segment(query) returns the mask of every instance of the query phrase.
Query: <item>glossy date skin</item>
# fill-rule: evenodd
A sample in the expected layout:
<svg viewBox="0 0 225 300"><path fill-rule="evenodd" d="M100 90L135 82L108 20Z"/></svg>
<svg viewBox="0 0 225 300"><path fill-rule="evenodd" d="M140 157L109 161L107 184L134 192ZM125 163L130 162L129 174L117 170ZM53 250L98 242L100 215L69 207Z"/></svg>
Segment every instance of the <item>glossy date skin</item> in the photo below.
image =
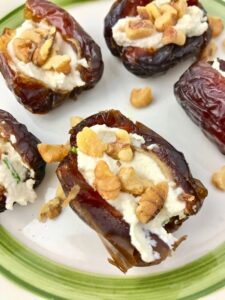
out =
<svg viewBox="0 0 225 300"><path fill-rule="evenodd" d="M10 57L7 52L7 46L12 37L15 32L6 29L4 34L5 38L0 48L0 69L9 87L15 94L19 102L25 106L25 108L34 113L43 114L48 112L55 107L60 105L65 100L68 98L74 98L84 90L92 88L101 78L103 71L103 63L100 48L86 32L82 28L71 15L51 2L43 0L27 0L25 7L25 19L30 19L36 22L45 21L50 25L55 26L58 32L62 34L64 40L68 42L73 48L80 58L86 58L88 63L88 68L86 68L79 66L81 77L85 84L84 86L75 88L71 91L53 90L40 81L28 77L14 70Z"/></svg>
<svg viewBox="0 0 225 300"><path fill-rule="evenodd" d="M42 181L45 175L45 170L46 164L41 157L38 151L37 146L40 142L40 140L36 138L33 134L28 131L26 126L20 123L10 114L4 110L0 110L0 137L4 139L6 142L10 142L10 136L14 135L16 139L16 143L11 143L14 148L21 158L23 162L27 164L30 168L34 170L35 174L34 181L35 179L35 183L34 187L37 187ZM5 210L5 196L0 193L0 212Z"/></svg>
<svg viewBox="0 0 225 300"><path fill-rule="evenodd" d="M211 35L210 28L203 35L195 37L188 38L184 46L180 46L173 44L166 45L152 53L147 49L135 47L122 47L117 45L112 36L112 28L118 20L127 16L137 16L137 6L144 6L153 1L151 0L117 0L112 6L105 19L104 36L109 49L114 56L120 57L124 65L129 71L138 76L148 77L160 73L164 72L176 65L180 62L191 56L195 57L199 56L203 48L206 46L210 39ZM188 1L188 5L197 5L202 7L197 0Z"/></svg>
<svg viewBox="0 0 225 300"><path fill-rule="evenodd" d="M198 126L200 127L207 137L215 143L223 154L225 154L225 78L216 70L212 68L211 64L203 61L200 61L191 66L181 77L174 87L175 96L185 111Z"/></svg>
<svg viewBox="0 0 225 300"><path fill-rule="evenodd" d="M122 218L121 214L104 200L86 181L78 169L77 162L77 155L71 152L60 164L57 170L57 174L65 193L68 194L75 185L80 185L80 190L77 196L70 204L73 210L92 228L97 232L111 255L112 259L108 260L124 272L134 266L146 266L158 264L168 256L171 251L166 244L155 235L151 235L151 239L156 240L156 246L154 250L160 253L160 259L148 264L142 261L139 253L131 243L129 232L129 226ZM180 185L187 193L195 195L196 199L187 210L187 217L197 212L200 208L204 199L207 195L207 191L200 182L192 177L187 164L182 153L178 152L167 142L157 134L139 122L133 123L119 112L120 111L112 110L98 113L84 120L71 130L71 137L70 142L72 146L76 146L76 139L77 133L85 127L90 127L97 124L101 125L104 124L110 127L115 127L127 130L130 133L135 133L141 135L145 140L145 145L142 147L147 151L146 147L152 144L157 144L160 146L154 148L154 152L170 169L176 183ZM178 222L178 218L173 218L166 228L170 232L178 228L184 220ZM196 212L193 211L192 206L196 206Z"/></svg>

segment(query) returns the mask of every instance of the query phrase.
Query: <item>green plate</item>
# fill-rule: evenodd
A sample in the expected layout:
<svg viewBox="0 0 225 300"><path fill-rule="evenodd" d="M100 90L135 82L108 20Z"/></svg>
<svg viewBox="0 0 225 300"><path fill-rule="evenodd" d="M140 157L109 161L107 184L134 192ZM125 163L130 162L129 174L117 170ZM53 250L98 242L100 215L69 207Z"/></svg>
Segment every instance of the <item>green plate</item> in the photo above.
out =
<svg viewBox="0 0 225 300"><path fill-rule="evenodd" d="M103 276L72 269L56 263L32 251L19 242L7 232L3 226L0 226L0 272L13 281L23 287L47 299L83 299L87 300L102 299L111 299L116 300L131 299L139 299L144 300L155 299L159 300L180 299L186 300L191 299L197 299L213 292L225 286L225 243L201 258L183 266L166 272L156 273L146 276ZM0 33L6 27L14 27L20 24L23 18L23 5L3 18L0 22ZM220 16L225 20L225 6L223 1L202 0L202 3L210 14ZM59 0L55 2L62 6L75 4L85 1L67 0Z"/></svg>

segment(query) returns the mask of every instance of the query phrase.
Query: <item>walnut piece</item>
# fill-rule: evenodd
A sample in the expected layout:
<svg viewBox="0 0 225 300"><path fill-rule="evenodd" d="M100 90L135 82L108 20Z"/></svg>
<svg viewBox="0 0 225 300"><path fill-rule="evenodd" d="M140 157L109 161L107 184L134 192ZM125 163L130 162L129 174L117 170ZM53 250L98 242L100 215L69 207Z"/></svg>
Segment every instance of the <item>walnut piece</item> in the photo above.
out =
<svg viewBox="0 0 225 300"><path fill-rule="evenodd" d="M209 23L209 27L210 27L212 33L212 37L216 37L220 35L222 32L224 28L223 22L221 18L213 16L209 16L208 19Z"/></svg>
<svg viewBox="0 0 225 300"><path fill-rule="evenodd" d="M151 14L150 16L146 8L147 7L142 6L137 6L137 12L141 19L146 20L150 19L153 23L153 20L151 16Z"/></svg>
<svg viewBox="0 0 225 300"><path fill-rule="evenodd" d="M36 48L35 44L30 40L25 40L20 38L16 38L13 42L13 46L15 54L15 55L17 58L19 60L25 63L27 63L31 61L33 54Z"/></svg>
<svg viewBox="0 0 225 300"><path fill-rule="evenodd" d="M104 160L100 160L97 164L94 171L95 177L94 185L99 194L106 200L112 200L117 198L119 194L121 189L121 185L120 181L118 177L112 173L108 165Z"/></svg>
<svg viewBox="0 0 225 300"><path fill-rule="evenodd" d="M127 167L129 168L124 167L122 168L121 168L118 174L118 176L121 182L121 187L123 192L127 192L135 196L141 195L144 191L144 185L142 179L139 177L137 175L134 168L132 167Z"/></svg>
<svg viewBox="0 0 225 300"><path fill-rule="evenodd" d="M204 48L201 54L201 59L204 60L209 61L214 59L217 51L217 47L214 41L210 41L208 45Z"/></svg>
<svg viewBox="0 0 225 300"><path fill-rule="evenodd" d="M107 149L107 145L102 142L94 131L87 127L85 127L84 129L77 134L77 145L79 150L84 153L90 156L97 157L102 157L104 153Z"/></svg>
<svg viewBox="0 0 225 300"><path fill-rule="evenodd" d="M178 12L172 5L168 4L163 4L165 5L161 5L159 9L161 14L167 13L166 12L171 14L171 15L176 17L178 14Z"/></svg>
<svg viewBox="0 0 225 300"><path fill-rule="evenodd" d="M212 182L215 187L223 191L225 191L225 166L223 167L218 171L213 174L212 178Z"/></svg>
<svg viewBox="0 0 225 300"><path fill-rule="evenodd" d="M153 3L149 3L149 4L145 6L146 9L149 15L150 19L153 19L154 20L160 17L161 13L160 15L160 11L157 5Z"/></svg>
<svg viewBox="0 0 225 300"><path fill-rule="evenodd" d="M36 49L33 55L32 60L34 64L40 67L44 65L50 57L52 49L54 44L56 33L56 29L55 27L51 27L48 32L46 39L43 39Z"/></svg>
<svg viewBox="0 0 225 300"><path fill-rule="evenodd" d="M165 12L164 14L159 17L155 20L155 27L157 30L157 31L161 32L165 31L167 27L172 26L175 24L176 20L176 18L169 12Z"/></svg>
<svg viewBox="0 0 225 300"><path fill-rule="evenodd" d="M59 73L63 73L67 75L68 74L71 72L71 58L67 55L55 55L51 57L47 60L47 62L43 65L43 69L46 70L51 70Z"/></svg>
<svg viewBox="0 0 225 300"><path fill-rule="evenodd" d="M142 108L148 106L153 100L152 92L150 88L148 87L144 87L146 88L134 89L131 91L130 100L130 101L133 106L137 108Z"/></svg>
<svg viewBox="0 0 225 300"><path fill-rule="evenodd" d="M45 35L47 35L48 30L44 30L44 32L39 30L40 29L29 29L25 31L20 35L20 37L21 39L30 40L36 44L38 45L42 40Z"/></svg>
<svg viewBox="0 0 225 300"><path fill-rule="evenodd" d="M168 193L168 185L166 182L162 182L154 186L147 188L145 192L142 195L138 206L136 210L136 214L139 221L144 224L148 223L151 220L158 214L163 207Z"/></svg>
<svg viewBox="0 0 225 300"><path fill-rule="evenodd" d="M183 46L185 44L186 40L186 36L181 30L177 30L173 27L168 27L163 33L162 43L165 45L170 44L175 44L181 46Z"/></svg>
<svg viewBox="0 0 225 300"><path fill-rule="evenodd" d="M131 143L131 139L129 134L126 130L120 129L117 132L116 130L116 134L115 132L116 136L117 142L126 144L130 144Z"/></svg>
<svg viewBox="0 0 225 300"><path fill-rule="evenodd" d="M187 4L187 0L176 0L172 2L172 6L177 10L178 14L178 18L179 18L183 17L186 12L188 6Z"/></svg>
<svg viewBox="0 0 225 300"><path fill-rule="evenodd" d="M180 201L188 202L192 202L195 201L195 197L196 196L185 193L183 193L179 195L178 198Z"/></svg>
<svg viewBox="0 0 225 300"><path fill-rule="evenodd" d="M56 197L45 204L41 207L38 218L40 222L46 222L48 218L49 219L53 219L57 218L60 214L62 210L62 209L61 205L62 201L60 198Z"/></svg>
<svg viewBox="0 0 225 300"><path fill-rule="evenodd" d="M130 146L130 144L124 144L120 142L116 142L114 143L110 143L107 148L106 153L113 158L116 159L127 162L132 160L133 158L133 151Z"/></svg>
<svg viewBox="0 0 225 300"><path fill-rule="evenodd" d="M149 20L132 20L128 22L127 23L125 27L125 32L128 38L132 40L139 39L149 36L153 33L154 30L152 22Z"/></svg>

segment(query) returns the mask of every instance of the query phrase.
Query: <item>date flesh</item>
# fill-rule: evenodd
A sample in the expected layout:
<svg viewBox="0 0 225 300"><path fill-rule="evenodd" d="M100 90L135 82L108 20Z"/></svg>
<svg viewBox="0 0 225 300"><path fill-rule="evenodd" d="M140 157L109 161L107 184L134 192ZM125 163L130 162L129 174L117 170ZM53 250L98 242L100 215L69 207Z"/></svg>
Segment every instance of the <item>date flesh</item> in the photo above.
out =
<svg viewBox="0 0 225 300"><path fill-rule="evenodd" d="M190 117L202 130L209 139L216 143L221 152L225 155L225 78L216 70L212 68L211 64L203 61L200 61L191 66L181 77L175 85L174 89L175 95L178 101Z"/></svg>
<svg viewBox="0 0 225 300"><path fill-rule="evenodd" d="M123 219L120 213L103 199L98 192L93 189L86 181L79 171L77 164L77 155L71 152L60 164L57 170L57 175L66 194L76 185L80 185L80 191L74 200L70 204L71 208L93 229L97 232L108 250L111 256L110 262L124 272L133 266L146 266L158 264L168 256L171 252L167 244L160 240L158 236L151 234L151 239L156 240L156 247L153 249L160 254L160 259L148 264L142 261L139 253L131 243L129 232L129 226ZM174 147L157 134L139 122L133 123L119 112L115 110L101 112L86 119L80 123L71 130L71 137L70 141L71 145L76 147L76 135L85 127L90 127L97 124L101 125L104 124L109 127L115 127L127 130L130 133L135 133L143 136L145 142L144 149L151 144L157 144L160 146L155 148L154 153L158 156L160 160L164 161L170 169L177 184L181 186L185 192L195 195L196 199L191 204L197 208L194 212L190 206L186 217L195 213L200 209L207 192L203 185L197 180L193 178L182 153L176 151ZM167 224L168 231L172 231L182 224L183 220L178 224L178 218L174 218Z"/></svg>
<svg viewBox="0 0 225 300"><path fill-rule="evenodd" d="M82 58L86 58L88 64L88 68L85 68L79 65L79 71L82 79L85 83L85 85L81 87L75 87L72 91L54 90L51 89L42 82L31 78L15 70L10 56L7 51L7 46L14 34L15 30L5 29L5 30L0 42L0 69L9 87L15 95L18 101L27 109L33 113L43 114L48 112L55 107L59 105L68 98L74 98L84 90L92 88L101 78L103 71L103 63L100 48L86 32L82 28L70 14L53 3L45 0L27 0L25 7L25 19L37 22L45 21L50 25L56 27L57 31L61 33L63 39L71 45L76 53Z"/></svg>
<svg viewBox="0 0 225 300"><path fill-rule="evenodd" d="M23 162L27 164L30 168L34 170L35 174L34 181L35 179L35 183L34 187L37 187L42 181L45 175L45 168L46 164L41 157L38 151L37 146L40 142L34 135L27 130L26 126L20 123L10 114L4 110L0 110L0 137L4 139L7 143L8 140L9 142L12 135L15 136L16 142L12 144L12 145L16 151L20 156ZM0 212L5 209L5 200L4 193L0 185Z"/></svg>
<svg viewBox="0 0 225 300"><path fill-rule="evenodd" d="M116 44L112 35L112 28L118 20L127 16L137 16L137 6L144 6L153 1L148 0L117 0L112 6L105 19L104 34L107 46L113 55L120 57L124 65L129 71L138 76L143 76L145 77L164 72L176 65L180 62L191 56L196 57L198 56L209 41L211 36L210 29L207 30L203 35L195 37L188 38L184 46L180 46L173 44L166 45L152 53L147 49L135 47L122 47ZM197 0L188 1L188 5L197 5L202 8L201 4Z"/></svg>

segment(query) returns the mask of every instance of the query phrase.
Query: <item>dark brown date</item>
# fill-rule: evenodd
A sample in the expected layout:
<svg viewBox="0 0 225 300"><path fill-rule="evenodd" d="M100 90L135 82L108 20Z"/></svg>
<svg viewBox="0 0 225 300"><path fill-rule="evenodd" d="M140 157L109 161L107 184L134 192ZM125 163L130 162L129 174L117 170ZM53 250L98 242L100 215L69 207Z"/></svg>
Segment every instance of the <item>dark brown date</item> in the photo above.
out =
<svg viewBox="0 0 225 300"><path fill-rule="evenodd" d="M26 126L20 123L10 114L4 110L0 110L0 137L4 139L5 142L10 141L10 136L14 135L16 139L16 143L11 143L14 148L21 158L23 162L27 164L30 168L34 170L35 174L35 188L39 185L43 179L45 174L45 168L46 164L41 157L38 151L37 146L40 142L40 140L36 138L33 134L28 131ZM5 200L4 191L0 185L0 212L5 209Z"/></svg>
<svg viewBox="0 0 225 300"><path fill-rule="evenodd" d="M147 77L156 74L164 72L176 65L180 62L191 56L196 57L199 55L210 39L211 35L210 28L203 35L195 37L188 38L184 46L180 46L173 44L166 45L152 53L147 49L135 47L122 47L117 45L112 36L112 27L116 24L118 20L127 16L137 16L137 6L144 6L153 1L151 0L117 0L112 6L105 19L104 35L108 47L112 54L118 57L120 57L124 65L129 71L138 76L142 76ZM188 5L197 5L202 8L201 4L196 0L188 1Z"/></svg>
<svg viewBox="0 0 225 300"><path fill-rule="evenodd" d="M133 266L146 266L158 264L170 254L170 250L166 244L155 235L151 234L151 238L157 242L154 250L159 252L161 258L149 264L143 262L138 251L131 243L129 232L129 226L123 219L120 213L103 199L86 181L78 169L77 162L77 155L71 152L60 164L57 170L57 174L65 193L68 194L75 185L80 185L80 190L77 196L70 204L73 210L92 228L97 232L111 255L112 258L110 262L125 272ZM143 148L147 151L146 147L152 144L157 144L160 146L153 149L153 153L168 166L174 178L175 182L181 186L185 192L195 196L195 201L192 202L191 207L187 207L186 217L195 213L200 209L204 199L207 195L207 191L199 181L193 178L182 153L179 152L171 145L156 133L139 122L135 124L120 113L120 111L112 110L98 113L84 120L71 130L71 137L70 142L72 146L76 146L76 135L85 127L90 127L97 124L101 125L104 124L110 127L115 127L127 130L130 133L135 133L143 137L145 141ZM181 225L184 220L178 222L178 218L174 218L167 224L166 229L171 232ZM191 209L196 205L196 210Z"/></svg>
<svg viewBox="0 0 225 300"><path fill-rule="evenodd" d="M88 68L85 68L79 65L79 69L82 79L85 83L85 85L81 87L75 87L72 91L54 90L51 89L46 85L44 83L26 76L14 70L11 59L7 51L7 45L12 38L15 31L6 29L0 41L0 69L9 87L15 94L19 102L25 106L30 112L41 114L46 113L55 107L60 105L66 98L74 98L84 90L92 88L101 78L103 71L103 63L100 48L86 32L82 28L70 14L53 3L45 0L27 0L25 7L25 19L30 19L36 22L45 21L49 24L56 27L57 31L61 33L64 40L68 42L73 48L76 53L80 55L81 58L86 58L88 64Z"/></svg>
<svg viewBox="0 0 225 300"><path fill-rule="evenodd" d="M216 70L212 68L211 64L203 61L200 61L191 66L181 77L175 85L174 90L176 98L186 112L196 124L200 127L207 137L216 143L222 153L225 154L225 78Z"/></svg>

